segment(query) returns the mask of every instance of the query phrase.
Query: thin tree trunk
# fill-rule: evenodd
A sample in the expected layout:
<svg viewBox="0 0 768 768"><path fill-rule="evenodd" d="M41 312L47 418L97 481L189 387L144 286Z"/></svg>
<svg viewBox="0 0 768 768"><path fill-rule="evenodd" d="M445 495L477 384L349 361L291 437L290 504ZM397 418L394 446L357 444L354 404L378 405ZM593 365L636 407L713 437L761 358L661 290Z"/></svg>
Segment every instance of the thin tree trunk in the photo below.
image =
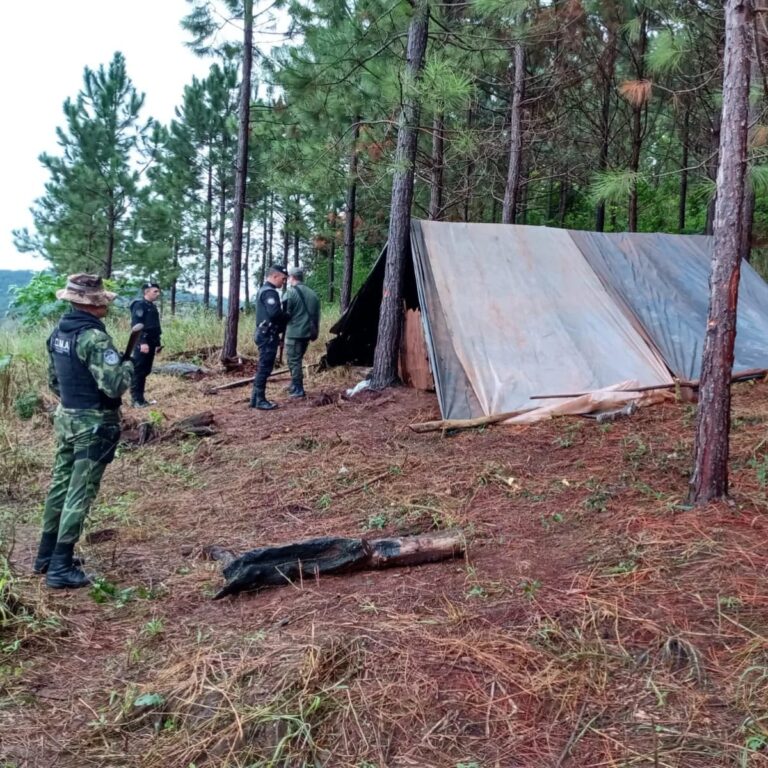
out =
<svg viewBox="0 0 768 768"><path fill-rule="evenodd" d="M249 266L251 246L251 231L252 221L249 219L247 226L247 232L245 242L245 252L243 266L244 298L246 308L250 306Z"/></svg>
<svg viewBox="0 0 768 768"><path fill-rule="evenodd" d="M743 211L742 236L740 251L741 257L749 262L751 257L752 239L755 205L755 191L747 174L745 181L745 195ZM762 75L758 53L756 37L753 33L754 43L751 53L750 74L750 82L755 83L762 83ZM759 120L761 101L756 100L750 104L748 121L750 126L753 130Z"/></svg>
<svg viewBox="0 0 768 768"><path fill-rule="evenodd" d="M629 170L634 174L638 174L639 169L642 145L644 136L643 119L648 106L644 102L632 104L632 137ZM637 54L635 59L637 79L642 81L644 77L644 66L647 43L647 13L644 8L641 12L640 36ZM628 212L628 228L630 232L636 232L638 228L638 197L637 180L636 176L631 182Z"/></svg>
<svg viewBox="0 0 768 768"><path fill-rule="evenodd" d="M212 260L213 203L213 172L211 152L211 144L209 141L208 152L207 187L206 198L206 224L205 237L204 270L203 304L207 310L210 306L211 264Z"/></svg>
<svg viewBox="0 0 768 768"><path fill-rule="evenodd" d="M386 263L371 386L380 389L391 385L398 381L398 362L402 321L403 274L409 246L411 208L414 189L414 166L416 157L419 110L420 105L415 94L410 92L405 95L400 115L395 158L395 171L393 180ZM428 0L415 0L408 35L406 72L411 82L417 82L422 67L426 49L430 8Z"/></svg>
<svg viewBox="0 0 768 768"><path fill-rule="evenodd" d="M258 282L259 286L263 285L265 280L267 259L268 257L268 232L269 210L268 196L265 191L264 202L262 238L262 259L260 271L260 278Z"/></svg>
<svg viewBox="0 0 768 768"><path fill-rule="evenodd" d="M682 150L679 195L678 218L678 232L683 233L685 229L687 206L688 173L689 153L689 135L690 107L686 104L684 114L681 140Z"/></svg>
<svg viewBox="0 0 768 768"><path fill-rule="evenodd" d="M246 197L249 139L252 56L253 38L253 0L244 0L244 30L242 60L242 78L239 97L238 136L234 199L234 207L230 272L228 312L221 357L222 361L237 359L237 348L240 308L240 282L241 278L243 237ZM246 257L246 287L247 285L247 255ZM247 236L250 240L250 224Z"/></svg>
<svg viewBox="0 0 768 768"><path fill-rule="evenodd" d="M430 220L439 220L442 215L444 156L444 121L442 112L434 116L432 132L432 157L429 211L428 215Z"/></svg>
<svg viewBox="0 0 768 768"><path fill-rule="evenodd" d="M717 112L714 117L711 133L711 152L707 170L709 178L716 181L718 175L719 157L719 148L721 140L721 113ZM708 202L705 229L705 234L709 235L713 235L717 203L717 190Z"/></svg>
<svg viewBox="0 0 768 768"><path fill-rule="evenodd" d="M502 223L508 224L515 223L519 202L520 183L522 172L522 102L524 97L525 81L525 51L523 45L519 42L514 45L514 81L510 113L510 143L508 169L502 213Z"/></svg>
<svg viewBox="0 0 768 768"><path fill-rule="evenodd" d="M273 258L274 217L274 193L270 192L269 211L269 218L268 249L269 261L272 262Z"/></svg>
<svg viewBox="0 0 768 768"><path fill-rule="evenodd" d="M605 47L599 63L599 70L602 88L601 95L600 130L600 147L598 161L598 170L602 172L608 169L611 134L611 104L614 92L614 79L617 54L617 38L615 24L609 23L607 27L608 35ZM596 205L595 216L595 230L602 233L605 228L606 203L601 201Z"/></svg>
<svg viewBox="0 0 768 768"><path fill-rule="evenodd" d="M361 118L358 114L355 119L349 158L349 172L346 205L346 212L344 230L344 265L340 303L342 312L346 311L351 301L353 280L355 249L355 227L357 183L358 154L357 143L359 136Z"/></svg>
<svg viewBox="0 0 768 768"><path fill-rule="evenodd" d="M113 203L111 203L108 210L108 226L107 249L106 258L103 277L107 278L111 278L113 269L113 263L115 243L115 208Z"/></svg>
<svg viewBox="0 0 768 768"><path fill-rule="evenodd" d="M473 178L475 165L470 154L465 171L465 191L463 211L463 220L466 222L470 221L470 214L472 198ZM471 105L467 113L467 131L471 133L474 122L474 111Z"/></svg>
<svg viewBox="0 0 768 768"><path fill-rule="evenodd" d="M217 254L217 318L223 319L223 291L224 269L224 256L226 225L225 217L226 213L226 181L223 175L223 169L221 169L222 176L221 177L219 191L219 208L218 231Z"/></svg>
<svg viewBox="0 0 768 768"><path fill-rule="evenodd" d="M710 302L707 329L704 345L694 453L694 468L690 483L690 502L700 504L725 497L728 491L728 466L731 393L730 381L733 364L741 254L745 179L747 156L750 70L749 59L752 49L753 9L751 0L727 0L725 8L725 41L722 122L717 183L717 206L714 225L714 245L710 283Z"/></svg>
<svg viewBox="0 0 768 768"><path fill-rule="evenodd" d="M567 180L563 179L560 183L559 188L558 220L558 225L560 228L564 227L565 217L567 212L568 198L569 192Z"/></svg>
<svg viewBox="0 0 768 768"><path fill-rule="evenodd" d="M284 202L284 218L282 234L283 245L282 254L282 264L286 266L288 265L288 261L290 249L290 230L291 208L289 196L286 196Z"/></svg>
<svg viewBox="0 0 768 768"><path fill-rule="evenodd" d="M171 284L170 297L170 312L172 316L176 314L177 288L179 260L178 257L179 249L178 240L174 237L173 248L173 274L174 276Z"/></svg>
<svg viewBox="0 0 768 768"><path fill-rule="evenodd" d="M335 237L332 237L328 251L328 302L333 304L335 296Z"/></svg>

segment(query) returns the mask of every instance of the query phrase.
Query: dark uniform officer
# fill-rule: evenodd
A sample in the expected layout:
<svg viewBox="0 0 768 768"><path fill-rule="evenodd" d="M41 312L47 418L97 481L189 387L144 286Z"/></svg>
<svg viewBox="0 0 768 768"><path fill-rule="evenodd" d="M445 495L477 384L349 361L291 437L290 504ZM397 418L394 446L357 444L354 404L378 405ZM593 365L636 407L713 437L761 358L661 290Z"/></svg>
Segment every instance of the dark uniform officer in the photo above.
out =
<svg viewBox="0 0 768 768"><path fill-rule="evenodd" d="M283 265L275 264L269 270L265 282L259 290L256 299L256 326L255 339L259 352L258 368L254 381L250 404L251 409L272 410L278 405L266 399L265 393L267 380L273 369L279 345L280 334L284 331L287 320L281 301L279 291L285 284L288 272Z"/></svg>
<svg viewBox="0 0 768 768"><path fill-rule="evenodd" d="M132 404L136 407L145 407L156 401L146 401L145 396L145 390L146 378L151 372L156 351L161 348L161 329L159 312L155 304L160 295L160 289L157 283L152 282L143 284L143 299L137 299L131 303L131 325L140 323L144 325L141 337L133 353L134 377L131 388Z"/></svg>
<svg viewBox="0 0 768 768"><path fill-rule="evenodd" d="M97 494L105 468L113 459L120 433L119 407L122 395L130 385L133 369L131 361L123 361L101 321L116 294L104 290L101 278L97 275L77 274L69 277L66 288L57 292L57 298L72 301L72 311L62 317L47 342L49 356L48 385L61 400L54 418L57 447L52 479L44 508L42 534L34 569L38 573L47 573L47 586L55 588L83 587L90 583L73 551L92 503Z"/></svg>

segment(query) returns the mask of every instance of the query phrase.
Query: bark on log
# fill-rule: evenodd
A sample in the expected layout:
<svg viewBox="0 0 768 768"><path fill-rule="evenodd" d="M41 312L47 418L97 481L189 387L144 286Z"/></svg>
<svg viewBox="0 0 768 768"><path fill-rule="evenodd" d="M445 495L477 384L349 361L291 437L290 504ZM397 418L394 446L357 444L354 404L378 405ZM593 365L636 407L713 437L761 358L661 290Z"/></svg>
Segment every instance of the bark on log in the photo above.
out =
<svg viewBox="0 0 768 768"><path fill-rule="evenodd" d="M245 591L253 591L269 586L277 586L323 575L346 573L359 570L416 565L462 556L466 548L464 538L459 533L365 540L356 538L323 537L281 546L259 548L246 553L227 565L223 572L228 583L213 597L218 599Z"/></svg>

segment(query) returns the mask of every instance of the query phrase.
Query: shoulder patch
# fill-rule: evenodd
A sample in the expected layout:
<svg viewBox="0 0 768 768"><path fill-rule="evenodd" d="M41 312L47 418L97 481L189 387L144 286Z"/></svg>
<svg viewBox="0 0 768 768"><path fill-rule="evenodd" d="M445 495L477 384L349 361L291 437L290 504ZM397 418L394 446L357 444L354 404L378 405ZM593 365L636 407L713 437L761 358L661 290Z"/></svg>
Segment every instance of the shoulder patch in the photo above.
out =
<svg viewBox="0 0 768 768"><path fill-rule="evenodd" d="M119 363L120 359L119 355L116 350L111 348L104 351L103 357L104 361L107 365L116 365Z"/></svg>
<svg viewBox="0 0 768 768"><path fill-rule="evenodd" d="M271 296L266 299L266 303L272 305L276 303L276 299L273 297Z"/></svg>
<svg viewBox="0 0 768 768"><path fill-rule="evenodd" d="M144 312L144 311L143 307L137 307L135 310L135 314L138 318L139 317L143 316Z"/></svg>

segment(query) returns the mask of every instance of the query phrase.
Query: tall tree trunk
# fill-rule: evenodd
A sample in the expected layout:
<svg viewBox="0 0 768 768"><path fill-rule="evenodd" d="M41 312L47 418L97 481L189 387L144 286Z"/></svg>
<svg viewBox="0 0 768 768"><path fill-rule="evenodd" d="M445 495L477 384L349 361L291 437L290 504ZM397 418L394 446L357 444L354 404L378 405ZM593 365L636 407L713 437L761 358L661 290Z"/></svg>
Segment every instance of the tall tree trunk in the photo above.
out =
<svg viewBox="0 0 768 768"><path fill-rule="evenodd" d="M688 172L689 154L689 135L690 107L686 103L683 120L681 141L682 149L679 194L678 217L678 232L683 233L685 229L687 206Z"/></svg>
<svg viewBox="0 0 768 768"><path fill-rule="evenodd" d="M331 237L330 246L328 250L328 302L333 304L335 296L335 237Z"/></svg>
<svg viewBox="0 0 768 768"><path fill-rule="evenodd" d="M222 168L219 190L219 208L218 231L217 254L217 318L223 319L223 292L224 270L224 257L226 226L226 199L227 187Z"/></svg>
<svg viewBox="0 0 768 768"><path fill-rule="evenodd" d="M263 224L262 255L262 259L259 279L258 284L260 287L265 281L266 271L266 267L268 259L268 231L270 215L269 212L269 198L265 191L264 201Z"/></svg>
<svg viewBox="0 0 768 768"><path fill-rule="evenodd" d="M748 174L745 183L745 196L743 210L742 237L740 252L742 258L749 262L751 257L752 236L755 206L755 192ZM762 77L758 49L757 37L753 33L753 48L751 52L750 81L755 84L762 83ZM759 119L762 99L750 101L748 123L753 130Z"/></svg>
<svg viewBox="0 0 768 768"><path fill-rule="evenodd" d="M519 202L520 183L522 172L522 102L524 98L525 80L525 51L523 45L519 42L514 45L514 81L510 112L510 143L508 169L502 213L502 223L508 224L515 223Z"/></svg>
<svg viewBox="0 0 768 768"><path fill-rule="evenodd" d="M282 264L287 267L289 258L290 246L291 208L290 199L287 195L284 200L284 218L282 234L283 247L282 252Z"/></svg>
<svg viewBox="0 0 768 768"><path fill-rule="evenodd" d="M222 362L237 359L237 346L240 308L240 288L244 219L245 213L250 121L251 74L253 38L253 0L244 0L244 30L242 60L242 77L239 96L238 138L234 196L234 207L228 308L224 339L221 355Z"/></svg>
<svg viewBox="0 0 768 768"><path fill-rule="evenodd" d="M111 278L113 269L113 263L115 243L115 221L116 219L114 203L110 203L108 210L108 224L107 247L103 277L106 278Z"/></svg>
<svg viewBox="0 0 768 768"><path fill-rule="evenodd" d="M211 152L211 144L209 141L208 150L207 185L206 198L206 208L205 212L206 220L204 261L204 273L203 304L207 310L210 306L210 295L212 251L213 211L213 166Z"/></svg>
<svg viewBox="0 0 768 768"><path fill-rule="evenodd" d="M177 292L177 288L179 269L179 257L178 259L179 249L178 240L174 237L173 248L173 274L174 276L171 284L170 297L170 312L172 316L176 314Z"/></svg>
<svg viewBox="0 0 768 768"><path fill-rule="evenodd" d="M355 227L357 184L358 152L357 143L359 136L361 118L358 114L355 120L349 158L349 171L346 201L344 233L344 264L340 302L342 312L346 311L351 301L353 280L355 249Z"/></svg>
<svg viewBox="0 0 768 768"><path fill-rule="evenodd" d="M475 166L471 154L465 167L465 190L463 212L463 219L466 223L470 221L470 215L472 198L473 180ZM473 106L470 106L467 113L467 131L471 133L475 118Z"/></svg>
<svg viewBox="0 0 768 768"><path fill-rule="evenodd" d="M250 307L250 299L249 270L250 262L251 240L251 230L252 222L250 217L247 226L247 231L245 241L245 250L243 266L244 298L246 308Z"/></svg>
<svg viewBox="0 0 768 768"><path fill-rule="evenodd" d="M642 103L632 103L632 115L631 148L629 169L635 176L631 182L628 210L628 228L630 232L636 232L638 228L638 203L637 174L639 170L642 145L644 137L643 119L646 113L647 105L644 99ZM638 81L642 81L644 77L644 68L647 43L647 12L644 8L640 13L640 34L637 53L635 57L636 73Z"/></svg>
<svg viewBox="0 0 768 768"><path fill-rule="evenodd" d="M730 381L733 364L742 239L744 188L747 158L750 70L749 60L752 49L753 0L727 0L725 7L725 42L722 121L717 184L717 204L714 226L714 245L710 283L710 306L703 352L694 452L694 468L690 483L690 501L698 505L727 496L731 392Z"/></svg>
<svg viewBox="0 0 768 768"><path fill-rule="evenodd" d="M372 387L380 389L391 385L398 381L398 365L402 320L403 273L409 247L411 207L414 189L414 166L416 157L418 124L420 107L417 96L411 91L405 95L400 114L395 157L386 263L372 376ZM430 8L428 0L415 0L408 33L406 73L411 82L417 82L422 68L426 49Z"/></svg>
<svg viewBox="0 0 768 768"><path fill-rule="evenodd" d="M607 38L605 47L598 63L601 85L600 136L600 145L598 161L598 171L604 171L608 169L611 137L611 104L614 97L614 84L616 60L618 55L616 25L611 21L607 21ZM595 230L602 233L605 228L605 222L606 206L605 201L601 201L596 205L595 216Z"/></svg>
<svg viewBox="0 0 768 768"><path fill-rule="evenodd" d="M269 222L268 245L268 253L270 264L274 258L273 255L274 219L274 192L270 192L269 211Z"/></svg>
<svg viewBox="0 0 768 768"><path fill-rule="evenodd" d="M718 176L719 156L719 148L721 140L721 122L722 116L719 110L714 116L713 123L710 135L711 141L711 148L709 161L707 165L707 175L711 180L716 181ZM717 189L708 203L705 230L705 234L710 235L714 235L714 225L716 213L717 201Z"/></svg>
<svg viewBox="0 0 768 768"><path fill-rule="evenodd" d="M564 178L560 183L559 188L558 220L558 225L560 228L564 227L565 218L567 211L569 193L568 182Z"/></svg>
<svg viewBox="0 0 768 768"><path fill-rule="evenodd" d="M302 221L301 212L301 195L297 193L293 221L293 261L294 267L298 268L300 265L300 230Z"/></svg>
<svg viewBox="0 0 768 768"><path fill-rule="evenodd" d="M433 120L432 137L431 178L429 211L428 215L430 220L439 220L442 215L444 156L444 131L445 127L442 113L437 113Z"/></svg>

